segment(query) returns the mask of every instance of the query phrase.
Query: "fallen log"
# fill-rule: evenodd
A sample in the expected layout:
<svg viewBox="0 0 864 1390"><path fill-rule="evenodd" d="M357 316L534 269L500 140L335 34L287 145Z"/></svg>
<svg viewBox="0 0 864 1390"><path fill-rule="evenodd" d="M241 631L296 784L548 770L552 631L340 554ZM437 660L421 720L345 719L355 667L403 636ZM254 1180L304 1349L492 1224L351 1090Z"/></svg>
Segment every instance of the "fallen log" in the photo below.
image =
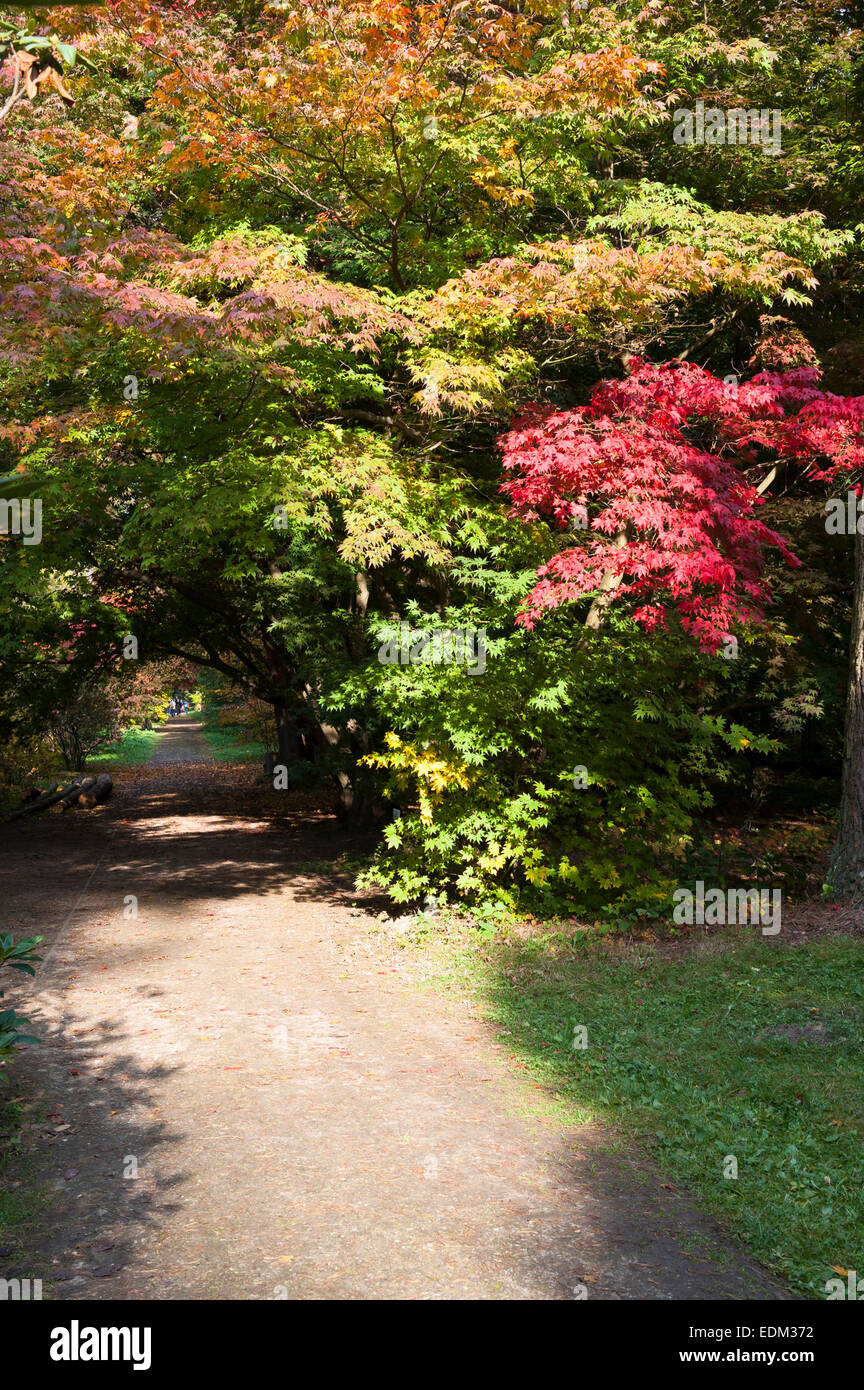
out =
<svg viewBox="0 0 864 1390"><path fill-rule="evenodd" d="M60 786L59 781L53 780L47 786L44 791L37 787L32 785L24 789L20 794L20 802L22 806L34 801L42 797L48 796L59 790Z"/></svg>
<svg viewBox="0 0 864 1390"><path fill-rule="evenodd" d="M111 777L107 774L101 774L96 780L93 786L82 793L78 799L78 806L90 810L110 797L113 789L113 783Z"/></svg>
<svg viewBox="0 0 864 1390"><path fill-rule="evenodd" d="M82 776L64 796L51 807L52 814L62 814L76 804L83 793L94 786L96 779L91 776Z"/></svg>
<svg viewBox="0 0 864 1390"><path fill-rule="evenodd" d="M21 816L38 812L47 809L67 796L77 788L79 784L76 780L64 787L53 791L48 791L37 799L30 802L6 816L4 823L14 820Z"/></svg>

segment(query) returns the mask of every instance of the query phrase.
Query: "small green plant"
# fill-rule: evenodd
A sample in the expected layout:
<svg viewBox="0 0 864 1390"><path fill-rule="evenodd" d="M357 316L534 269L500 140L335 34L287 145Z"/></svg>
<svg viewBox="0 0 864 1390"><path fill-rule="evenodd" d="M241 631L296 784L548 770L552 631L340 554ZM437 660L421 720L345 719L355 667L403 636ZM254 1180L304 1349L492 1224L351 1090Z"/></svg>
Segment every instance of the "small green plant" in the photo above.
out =
<svg viewBox="0 0 864 1390"><path fill-rule="evenodd" d="M480 903L473 906L471 912L474 926L482 937L492 938L500 929L513 920L513 909L504 902L494 898L489 898Z"/></svg>
<svg viewBox="0 0 864 1390"><path fill-rule="evenodd" d="M5 966L35 976L35 965L43 959L35 953L35 948L43 941L42 937L30 938L15 942L11 935L2 935L0 939L0 968ZM37 1038L21 1031L21 1027L28 1024L28 1020L12 1009L0 1010L0 1067L1 1069L21 1046L39 1042ZM0 990L0 999L4 994Z"/></svg>

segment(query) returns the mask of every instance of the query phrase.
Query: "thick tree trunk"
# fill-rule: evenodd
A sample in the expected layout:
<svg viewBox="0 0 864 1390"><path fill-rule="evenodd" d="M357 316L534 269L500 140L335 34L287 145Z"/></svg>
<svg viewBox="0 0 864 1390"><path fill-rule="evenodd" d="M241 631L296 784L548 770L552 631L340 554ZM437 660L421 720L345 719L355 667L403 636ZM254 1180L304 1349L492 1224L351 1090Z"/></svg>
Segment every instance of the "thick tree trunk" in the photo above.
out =
<svg viewBox="0 0 864 1390"><path fill-rule="evenodd" d="M857 533L855 537L855 575L847 700L846 709L844 758L838 831L828 873L828 883L839 896L847 897L864 890L864 534Z"/></svg>
<svg viewBox="0 0 864 1390"><path fill-rule="evenodd" d="M296 720L285 703L277 700L273 705L277 736L278 763L287 767L302 756L302 750Z"/></svg>

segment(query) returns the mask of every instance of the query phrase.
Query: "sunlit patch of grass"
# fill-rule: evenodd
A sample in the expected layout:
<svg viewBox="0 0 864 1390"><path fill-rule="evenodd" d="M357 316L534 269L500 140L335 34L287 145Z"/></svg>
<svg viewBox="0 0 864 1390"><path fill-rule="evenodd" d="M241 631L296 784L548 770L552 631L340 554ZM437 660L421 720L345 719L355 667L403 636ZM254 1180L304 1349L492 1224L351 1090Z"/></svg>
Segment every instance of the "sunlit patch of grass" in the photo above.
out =
<svg viewBox="0 0 864 1390"><path fill-rule="evenodd" d="M263 762L265 751L265 744L237 726L205 726L202 731L212 757L221 762Z"/></svg>
<svg viewBox="0 0 864 1390"><path fill-rule="evenodd" d="M158 730L147 731L134 729L126 729L119 739L94 751L88 759L87 771L111 770L122 766L138 766L148 763L159 736Z"/></svg>

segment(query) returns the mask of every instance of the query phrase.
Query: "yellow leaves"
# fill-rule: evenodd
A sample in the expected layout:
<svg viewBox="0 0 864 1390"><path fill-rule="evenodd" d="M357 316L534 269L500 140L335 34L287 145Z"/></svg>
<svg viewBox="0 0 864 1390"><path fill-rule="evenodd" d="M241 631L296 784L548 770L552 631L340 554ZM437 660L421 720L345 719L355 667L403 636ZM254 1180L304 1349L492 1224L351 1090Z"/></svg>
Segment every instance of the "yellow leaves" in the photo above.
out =
<svg viewBox="0 0 864 1390"><path fill-rule="evenodd" d="M521 854L522 869L527 880L536 887L544 887L554 875L554 871L544 862L544 855L542 849L534 847Z"/></svg>
<svg viewBox="0 0 864 1390"><path fill-rule="evenodd" d="M546 885L550 877L550 870L545 866L536 866L534 867L526 867L525 872L525 876L529 882L535 886L542 887Z"/></svg>
<svg viewBox="0 0 864 1390"><path fill-rule="evenodd" d="M437 416L442 414L445 408L474 415L482 408L502 399L505 389L504 377L496 363L467 356L452 354L433 348L419 354L407 363L412 380L422 386L412 399L426 413ZM511 355L504 358L505 365L512 366L515 359Z"/></svg>
<svg viewBox="0 0 864 1390"><path fill-rule="evenodd" d="M497 875L506 865L511 857L510 847L503 849L497 842L492 841L487 847L486 851L477 858L477 868L482 874Z"/></svg>
<svg viewBox="0 0 864 1390"><path fill-rule="evenodd" d="M515 207L521 205L533 207L534 203L534 196L528 188L520 187L494 182L486 172L480 172L473 176L472 182L491 200L499 202L509 207Z"/></svg>
<svg viewBox="0 0 864 1390"><path fill-rule="evenodd" d="M590 342L606 335L610 321L625 327L654 324L675 300L721 287L752 297L757 283L761 294L777 293L790 278L802 281L807 274L799 261L760 244L754 254L735 240L735 228L726 235L727 248L686 244L702 235L702 228L682 231L682 245L646 240L642 247L616 246L599 237L524 244L510 257L493 260L448 282L417 309L417 316L443 345L428 349L411 364L414 378L423 382L415 401L433 415L447 407L475 412L492 401L503 385L500 357L488 353L489 334L501 335L531 321L573 341ZM472 366L471 342L484 344L484 368ZM442 347L457 336L461 346L458 353Z"/></svg>
<svg viewBox="0 0 864 1390"><path fill-rule="evenodd" d="M386 769L394 773L401 784L409 788L413 782L418 801L421 821L425 827L433 824L435 803L450 789L467 790L472 784L472 779L465 765L459 761L447 758L438 753L427 744L421 747L403 741L392 731L385 734L385 752L367 755L362 760L366 765Z"/></svg>

